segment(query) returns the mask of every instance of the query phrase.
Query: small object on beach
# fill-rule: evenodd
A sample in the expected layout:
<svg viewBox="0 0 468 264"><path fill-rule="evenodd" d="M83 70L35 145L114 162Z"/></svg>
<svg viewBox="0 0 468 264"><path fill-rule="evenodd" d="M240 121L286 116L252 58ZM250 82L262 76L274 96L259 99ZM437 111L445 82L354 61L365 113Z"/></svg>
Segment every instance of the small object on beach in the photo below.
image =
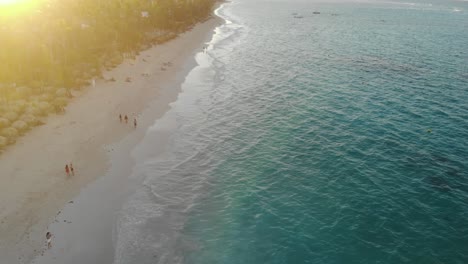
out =
<svg viewBox="0 0 468 264"><path fill-rule="evenodd" d="M72 163L70 163L70 167L71 175L74 176L74 169Z"/></svg>
<svg viewBox="0 0 468 264"><path fill-rule="evenodd" d="M128 77L124 80L127 82L131 82L131 77Z"/></svg>
<svg viewBox="0 0 468 264"><path fill-rule="evenodd" d="M68 164L65 166L65 171L67 176L70 176L70 172Z"/></svg>
<svg viewBox="0 0 468 264"><path fill-rule="evenodd" d="M161 67L161 71L166 71L166 68L165 67Z"/></svg>
<svg viewBox="0 0 468 264"><path fill-rule="evenodd" d="M147 60L143 58L142 60L143 62L147 62Z"/></svg>
<svg viewBox="0 0 468 264"><path fill-rule="evenodd" d="M126 125L128 122L128 116L126 115L125 114L124 118Z"/></svg>
<svg viewBox="0 0 468 264"><path fill-rule="evenodd" d="M113 77L107 80L106 81L110 82L114 82L117 80Z"/></svg>
<svg viewBox="0 0 468 264"><path fill-rule="evenodd" d="M96 82L94 78L92 80L92 86L95 87L96 86Z"/></svg>
<svg viewBox="0 0 468 264"><path fill-rule="evenodd" d="M320 12L316 11L314 11L313 14L320 14Z"/></svg>
<svg viewBox="0 0 468 264"><path fill-rule="evenodd" d="M51 241L52 235L49 231L48 233L47 231L46 236L47 246L49 250L51 247Z"/></svg>
<svg viewBox="0 0 468 264"><path fill-rule="evenodd" d="M75 203L74 202L73 200L68 202L71 204Z"/></svg>

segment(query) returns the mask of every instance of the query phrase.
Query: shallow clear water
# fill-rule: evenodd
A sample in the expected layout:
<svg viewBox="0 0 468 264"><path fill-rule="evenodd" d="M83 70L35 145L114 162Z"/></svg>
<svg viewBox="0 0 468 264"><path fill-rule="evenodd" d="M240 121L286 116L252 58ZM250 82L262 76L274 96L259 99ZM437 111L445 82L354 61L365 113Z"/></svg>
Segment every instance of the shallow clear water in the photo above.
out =
<svg viewBox="0 0 468 264"><path fill-rule="evenodd" d="M127 202L120 215L116 239L116 263L468 263L468 1L425 1L410 3L392 1L329 3L305 1L240 0L225 5L218 13L229 22L218 28L208 52L196 55L199 66L189 74L178 99L163 119L157 121L134 154L139 161L137 171L146 177L145 183ZM164 147L157 140L162 137L170 138L164 155L156 155L155 149ZM304 18L293 18L296 13Z"/></svg>

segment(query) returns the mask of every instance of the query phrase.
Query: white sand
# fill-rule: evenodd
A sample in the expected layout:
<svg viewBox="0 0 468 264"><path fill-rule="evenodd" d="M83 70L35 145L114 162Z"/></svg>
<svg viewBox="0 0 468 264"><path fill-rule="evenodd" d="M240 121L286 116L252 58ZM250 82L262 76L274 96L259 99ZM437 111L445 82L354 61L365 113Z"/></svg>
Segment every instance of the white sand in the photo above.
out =
<svg viewBox="0 0 468 264"><path fill-rule="evenodd" d="M0 263L29 263L32 258L44 251L45 235L48 227L62 208L86 186L107 172L110 166L109 159L113 144L130 135L132 139L126 143L126 147L120 147L119 151L129 151L144 134L147 127L164 114L169 104L177 98L181 82L192 65L194 53L202 50L203 44L211 35L214 28L221 20L212 19L198 25L192 30L165 44L157 46L143 52L134 60L125 62L116 68L104 74L106 79L114 77L117 82L96 81L96 86L87 88L69 104L64 115L50 116L44 126L36 128L23 137L13 146L0 156ZM71 162L74 166L76 176L66 177L64 165ZM118 117L119 113L129 115L129 124L120 124ZM166 61L172 63L164 72L161 68ZM133 117L138 119L138 129L133 128ZM139 115L151 105L151 112ZM125 82L126 77L131 77L131 82ZM120 166L130 167L131 163Z"/></svg>

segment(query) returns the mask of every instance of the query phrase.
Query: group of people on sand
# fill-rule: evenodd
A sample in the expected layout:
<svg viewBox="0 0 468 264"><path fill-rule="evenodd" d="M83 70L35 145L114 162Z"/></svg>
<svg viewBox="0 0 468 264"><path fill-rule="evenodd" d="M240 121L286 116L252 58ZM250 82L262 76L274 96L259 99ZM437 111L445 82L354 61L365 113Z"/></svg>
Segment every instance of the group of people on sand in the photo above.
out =
<svg viewBox="0 0 468 264"><path fill-rule="evenodd" d="M65 171L67 176L71 176L70 175L74 176L75 172L74 174L74 168L72 163L68 164L66 164L65 167Z"/></svg>
<svg viewBox="0 0 468 264"><path fill-rule="evenodd" d="M129 119L127 115L122 116L122 114L119 114L119 119L120 123L121 123L125 122L123 123L128 124L128 121ZM137 126L137 120L135 117L133 121L134 128L138 127Z"/></svg>
<svg viewBox="0 0 468 264"><path fill-rule="evenodd" d="M67 176L73 176L75 175L75 171L72 163L70 161L70 164L66 164L65 167L65 171ZM50 249L52 245L51 243L52 235L50 232L47 232L46 235L47 248L49 248ZM126 122L124 123L128 124L129 119L127 115L122 116L122 114L119 114L119 117L120 123ZM137 126L137 121L135 117L133 122L135 129Z"/></svg>
<svg viewBox="0 0 468 264"><path fill-rule="evenodd" d="M70 175L73 176L75 175L75 171L72 163L70 161L70 164L66 164L65 167L65 171L67 176L69 177ZM50 249L52 245L51 243L52 235L50 232L47 232L46 235L47 248Z"/></svg>

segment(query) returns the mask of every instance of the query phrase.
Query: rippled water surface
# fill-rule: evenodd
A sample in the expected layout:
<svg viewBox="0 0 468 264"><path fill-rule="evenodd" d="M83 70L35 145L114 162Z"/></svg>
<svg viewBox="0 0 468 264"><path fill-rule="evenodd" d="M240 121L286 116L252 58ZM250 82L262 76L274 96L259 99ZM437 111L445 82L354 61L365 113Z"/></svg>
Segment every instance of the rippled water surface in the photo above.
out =
<svg viewBox="0 0 468 264"><path fill-rule="evenodd" d="M188 76L181 95L164 118L156 122L136 152L140 163L137 168L146 178L145 183L127 203L120 216L116 244L116 263L455 263L468 263L468 1L432 1L409 3L393 1L330 3L262 0L258 1L239 0L224 5L217 13L229 22L217 29L208 52L196 55L199 65ZM170 142L164 155L154 156L152 151L159 146L156 139L168 135Z"/></svg>

